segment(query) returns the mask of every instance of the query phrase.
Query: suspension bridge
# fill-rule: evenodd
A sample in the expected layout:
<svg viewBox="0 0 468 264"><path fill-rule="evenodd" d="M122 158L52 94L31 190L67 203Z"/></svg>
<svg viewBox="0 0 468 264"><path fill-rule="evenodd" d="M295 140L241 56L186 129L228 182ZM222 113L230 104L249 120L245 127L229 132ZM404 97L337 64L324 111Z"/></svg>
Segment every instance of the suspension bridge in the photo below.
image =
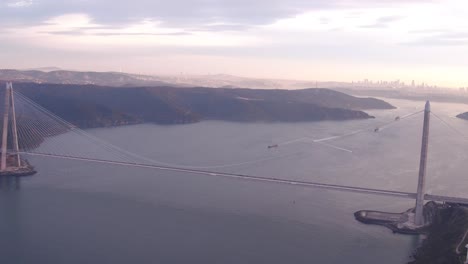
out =
<svg viewBox="0 0 468 264"><path fill-rule="evenodd" d="M416 201L414 223L416 227L424 225L423 212L424 201L427 200L468 205L468 198L444 196L426 194L425 181L428 149L430 118L432 114L429 101L424 108L426 109L400 117L396 120L385 124L376 129L375 126L354 131L346 134L318 139L304 138L279 143L280 146L303 140L307 140L311 142L340 150L351 152L351 151L329 143L336 139L355 135L367 131L377 131L391 125L395 122L412 117L424 111L424 121L417 191L409 192L320 183L318 182L291 180L280 178L214 171L214 169L231 167L262 162L281 157L273 157L247 161L240 163L215 166L184 166L156 161L125 150L102 140L75 126L46 109L21 93L14 91L12 83L7 83L4 93L4 102L2 115L1 145L0 176L21 176L35 174L34 168L27 161L27 156L37 156L55 159L63 159L105 164L178 172L216 177L223 177L244 180L330 190L413 199ZM83 144L78 151L66 147L67 138L61 135L72 134L88 144ZM41 146L46 138L54 148ZM434 116L444 122L439 116Z"/></svg>

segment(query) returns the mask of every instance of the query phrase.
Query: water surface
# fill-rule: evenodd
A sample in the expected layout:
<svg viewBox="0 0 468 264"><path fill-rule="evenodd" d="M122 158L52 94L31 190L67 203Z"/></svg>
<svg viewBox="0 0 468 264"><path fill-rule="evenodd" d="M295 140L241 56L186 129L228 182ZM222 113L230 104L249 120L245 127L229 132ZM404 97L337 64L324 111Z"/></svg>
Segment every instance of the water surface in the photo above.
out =
<svg viewBox="0 0 468 264"><path fill-rule="evenodd" d="M319 190L307 188L145 169L36 157L30 157L39 173L20 182L2 180L0 190L0 263L344 263L406 263L418 243L418 237L399 235L380 227L363 225L354 220L353 212L363 209L376 209L397 212L403 211L414 205L414 201L394 198ZM422 124L422 115L397 122L375 133L372 128L423 108L424 103L399 100L390 100L399 109L369 112L377 119L339 122L283 123L257 123L251 124L208 121L190 125L162 126L150 124L88 130L92 134L127 150L166 164L264 176L414 192L416 187ZM428 193L463 196L468 185L464 172L468 169L466 149L468 143L442 123L432 118L428 181ZM71 134L58 135L68 140L69 146L55 146L51 137L39 148L46 150L77 152L89 151L89 156L107 156L105 152L74 139ZM452 117L467 110L468 106L455 104L433 104L433 110L456 129L467 131L468 122ZM365 132L331 141L333 145L353 151L352 153L309 142L296 141L268 150L267 145L292 141L301 137L320 138L346 134L364 128L370 128Z"/></svg>

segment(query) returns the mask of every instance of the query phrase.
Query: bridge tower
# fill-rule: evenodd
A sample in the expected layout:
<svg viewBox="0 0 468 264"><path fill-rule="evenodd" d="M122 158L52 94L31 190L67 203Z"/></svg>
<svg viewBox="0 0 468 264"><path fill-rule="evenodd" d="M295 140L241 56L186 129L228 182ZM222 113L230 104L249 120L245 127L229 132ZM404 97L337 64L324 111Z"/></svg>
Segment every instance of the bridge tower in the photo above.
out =
<svg viewBox="0 0 468 264"><path fill-rule="evenodd" d="M11 129L12 145L14 153L16 157L16 167L21 167L21 160L19 154L18 134L17 129L15 107L14 96L12 83L6 83L3 113L3 122L2 137L1 148L0 167L0 171L6 171L7 169L8 146L10 115L11 117Z"/></svg>
<svg viewBox="0 0 468 264"><path fill-rule="evenodd" d="M420 160L419 174L418 181L416 201L415 214L414 223L416 226L420 226L424 224L424 217L423 212L425 192L425 182L426 170L428 147L429 133L430 111L431 113L430 104L428 100L425 105L424 116L422 142Z"/></svg>

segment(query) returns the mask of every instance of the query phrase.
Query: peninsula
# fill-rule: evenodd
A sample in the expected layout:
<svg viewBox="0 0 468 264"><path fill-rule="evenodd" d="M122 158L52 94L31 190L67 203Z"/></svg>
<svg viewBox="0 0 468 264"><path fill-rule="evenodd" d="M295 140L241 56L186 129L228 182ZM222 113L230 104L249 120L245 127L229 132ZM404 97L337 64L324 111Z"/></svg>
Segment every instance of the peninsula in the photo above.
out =
<svg viewBox="0 0 468 264"><path fill-rule="evenodd" d="M235 88L209 88L199 87L185 88L165 86L151 87L121 87L69 84L25 83L17 82L14 89L62 118L82 128L101 127L143 123L171 124L192 123L204 120L214 120L238 122L304 122L330 120L336 121L374 118L361 110L374 109L393 109L393 106L381 100L370 98L360 98L327 89L279 90L245 89Z"/></svg>

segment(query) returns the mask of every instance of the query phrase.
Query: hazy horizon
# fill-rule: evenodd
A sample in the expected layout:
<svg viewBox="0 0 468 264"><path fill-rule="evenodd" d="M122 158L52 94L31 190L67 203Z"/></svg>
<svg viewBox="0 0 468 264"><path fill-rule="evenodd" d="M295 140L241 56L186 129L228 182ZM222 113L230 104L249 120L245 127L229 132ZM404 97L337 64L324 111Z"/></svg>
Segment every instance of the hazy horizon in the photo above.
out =
<svg viewBox="0 0 468 264"><path fill-rule="evenodd" d="M465 72L468 68L465 62L468 57L468 32L464 27L468 19L465 14L468 6L464 1L413 0L409 1L394 0L380 1L373 0L357 1L348 0L286 1L257 1L253 2L226 0L212 1L191 0L161 1L137 0L130 3L123 1L71 1L63 2L55 0L8 0L0 3L0 46L4 52L0 54L1 68L21 69L54 66L66 69L93 71L119 71L149 75L177 75L182 73L191 75L224 74L254 78L283 79L351 82L364 79L392 81L397 79L409 83L413 80L448 87L467 87L468 81Z"/></svg>
<svg viewBox="0 0 468 264"><path fill-rule="evenodd" d="M227 80L233 78L239 82L252 80L253 81L257 80L271 82L270 86L250 87L250 89L285 89L289 90L300 89L307 89L307 87L288 86L303 82L303 83L311 85L310 88L330 88L328 87L315 87L318 85L322 85L341 84L347 87L354 84L354 88L369 88L375 85L375 88L405 88L403 87L419 89L432 88L440 89L457 90L461 87L450 87L436 86L430 83L416 82L414 87L411 82L399 83L399 86L395 86L395 80L370 80L366 79L362 80L343 81L331 80L312 80L275 77L270 78L266 77L246 76L222 73L192 74L188 73L162 74L146 74L138 72L128 72L107 70L97 71L82 69L84 70L72 69L65 69L53 66L46 67L28 68L21 69L17 68L0 68L0 70L27 71L39 71L47 73L52 72L58 72L63 71L67 72L90 73L112 73L129 75L134 76L161 78L169 83L173 80L177 79L182 81L184 80L188 81L192 79L196 80L215 81L219 79L219 81ZM185 85L197 85L199 84L189 82ZM282 84L281 87L271 86L276 84L278 85ZM214 83L211 87L217 87ZM370 83L365 83L367 81Z"/></svg>

